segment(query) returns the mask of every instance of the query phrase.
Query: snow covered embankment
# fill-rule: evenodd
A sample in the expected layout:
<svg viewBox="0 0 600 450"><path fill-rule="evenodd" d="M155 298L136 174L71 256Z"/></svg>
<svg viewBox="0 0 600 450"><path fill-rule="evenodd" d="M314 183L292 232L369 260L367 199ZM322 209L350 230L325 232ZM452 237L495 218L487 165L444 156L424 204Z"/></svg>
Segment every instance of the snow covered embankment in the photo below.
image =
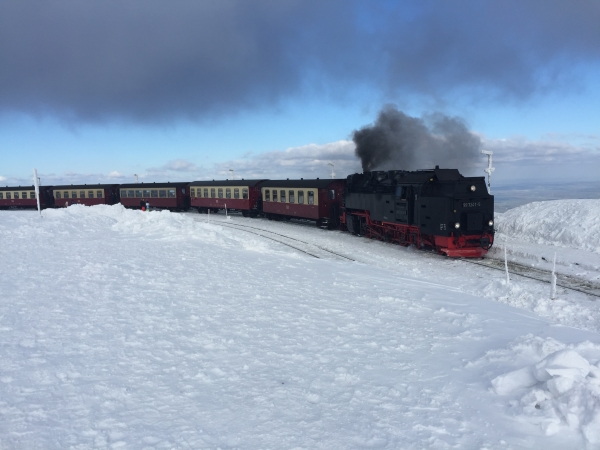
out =
<svg viewBox="0 0 600 450"><path fill-rule="evenodd" d="M552 245L579 249L600 254L600 200L592 199L590 200L561 200L531 203L510 210L505 213L496 215L496 229L500 234L515 240L520 240L537 244Z"/></svg>

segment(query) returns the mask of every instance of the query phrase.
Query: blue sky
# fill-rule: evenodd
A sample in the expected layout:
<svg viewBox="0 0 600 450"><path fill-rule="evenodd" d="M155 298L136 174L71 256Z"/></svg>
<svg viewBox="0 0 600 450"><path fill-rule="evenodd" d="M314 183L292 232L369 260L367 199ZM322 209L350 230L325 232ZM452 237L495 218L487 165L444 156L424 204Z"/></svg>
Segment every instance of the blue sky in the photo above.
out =
<svg viewBox="0 0 600 450"><path fill-rule="evenodd" d="M12 2L0 0L0 183L9 184L29 183L32 167L36 167L45 183L130 182L136 173L145 181L210 179L228 176L233 168L237 177L293 177L328 176L332 162L339 177L362 169L354 153L353 132L375 122L381 109L391 104L408 116L420 118L434 112L460 119L481 141L481 147L495 151L495 182L506 185L518 181L594 181L600 162L600 85L600 26L600 3L552 1L517 2L355 1L268 0L207 2L115 1ZM458 168L466 174L483 174L484 157ZM439 165L444 166L444 154L439 154Z"/></svg>

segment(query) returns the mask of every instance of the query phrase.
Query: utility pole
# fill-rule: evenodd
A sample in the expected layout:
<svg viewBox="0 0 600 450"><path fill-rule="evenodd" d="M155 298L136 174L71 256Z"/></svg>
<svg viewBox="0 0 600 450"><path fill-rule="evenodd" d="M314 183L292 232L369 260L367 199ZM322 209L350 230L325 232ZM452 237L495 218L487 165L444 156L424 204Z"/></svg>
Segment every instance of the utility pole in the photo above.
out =
<svg viewBox="0 0 600 450"><path fill-rule="evenodd" d="M488 191L491 195L491 176L495 169L492 165L492 158L493 152L491 151L482 150L481 153L488 156L488 167L484 169L484 172L488 174Z"/></svg>
<svg viewBox="0 0 600 450"><path fill-rule="evenodd" d="M331 178L334 179L335 179L334 164L330 163L327 164L330 166L331 166Z"/></svg>

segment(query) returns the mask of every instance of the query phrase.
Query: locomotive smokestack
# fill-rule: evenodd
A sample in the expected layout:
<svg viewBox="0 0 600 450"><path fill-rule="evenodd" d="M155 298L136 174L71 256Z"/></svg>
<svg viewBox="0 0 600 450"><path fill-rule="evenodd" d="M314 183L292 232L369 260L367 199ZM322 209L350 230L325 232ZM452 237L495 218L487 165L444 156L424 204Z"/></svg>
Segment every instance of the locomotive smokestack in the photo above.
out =
<svg viewBox="0 0 600 450"><path fill-rule="evenodd" d="M464 169L474 166L481 144L480 138L469 131L463 121L457 117L450 117L440 113L429 114L421 118L410 117L392 105L387 105L380 111L375 124L353 131L353 140L356 145L356 154L361 160L363 171L400 169L407 170L416 170L439 165Z"/></svg>

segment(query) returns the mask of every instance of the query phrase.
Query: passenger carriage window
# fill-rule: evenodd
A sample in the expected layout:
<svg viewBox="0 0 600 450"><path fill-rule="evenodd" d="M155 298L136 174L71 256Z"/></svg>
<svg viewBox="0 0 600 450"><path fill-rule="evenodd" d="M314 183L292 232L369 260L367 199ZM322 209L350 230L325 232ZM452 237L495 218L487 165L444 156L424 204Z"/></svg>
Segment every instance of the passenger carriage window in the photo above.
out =
<svg viewBox="0 0 600 450"><path fill-rule="evenodd" d="M64 196L65 200L67 198L69 198L69 193L68 191L64 191Z"/></svg>
<svg viewBox="0 0 600 450"><path fill-rule="evenodd" d="M88 191L88 198L94 198L94 192L92 191ZM132 193L130 195L131 197L133 193L132 191L128 191Z"/></svg>
<svg viewBox="0 0 600 450"><path fill-rule="evenodd" d="M239 188L235 188L234 191L234 197L235 199L239 199L240 198L239 195Z"/></svg>
<svg viewBox="0 0 600 450"><path fill-rule="evenodd" d="M22 194L22 198L21 196L22 199L27 199L27 193L25 192L20 193Z"/></svg>
<svg viewBox="0 0 600 450"><path fill-rule="evenodd" d="M335 189L334 191L333 189L329 191L329 198L330 200L334 200L335 198Z"/></svg>
<svg viewBox="0 0 600 450"><path fill-rule="evenodd" d="M79 196L81 198L85 198L85 191L80 191Z"/></svg>
<svg viewBox="0 0 600 450"><path fill-rule="evenodd" d="M218 198L223 198L223 190L222 188L218 188Z"/></svg>
<svg viewBox="0 0 600 450"><path fill-rule="evenodd" d="M278 201L277 198L277 190L273 190L273 202L277 202Z"/></svg>
<svg viewBox="0 0 600 450"><path fill-rule="evenodd" d="M204 188L206 189L203 189L204 198L208 198L209 197L208 193L208 191L209 193L208 188Z"/></svg>
<svg viewBox="0 0 600 450"><path fill-rule="evenodd" d="M211 198L216 198L216 190L215 188L211 188Z"/></svg>
<svg viewBox="0 0 600 450"><path fill-rule="evenodd" d="M144 190L143 193L143 197L146 198L150 198L151 195L150 190Z"/></svg>
<svg viewBox="0 0 600 450"><path fill-rule="evenodd" d="M19 199L19 194L18 192L14 192L14 199Z"/></svg>
<svg viewBox="0 0 600 450"><path fill-rule="evenodd" d="M244 189L246 188L242 189L242 198L244 199L248 199L248 189Z"/></svg>
<svg viewBox="0 0 600 450"><path fill-rule="evenodd" d="M289 203L293 203L295 202L295 198L294 191L290 189L288 193Z"/></svg>
<svg viewBox="0 0 600 450"><path fill-rule="evenodd" d="M176 196L176 194L175 189L169 189L168 192L168 197L171 198L175 198Z"/></svg>
<svg viewBox="0 0 600 450"><path fill-rule="evenodd" d="M162 198L166 198L166 190L159 190L159 197Z"/></svg>
<svg viewBox="0 0 600 450"><path fill-rule="evenodd" d="M122 190L120 193L120 195L122 198L126 198L127 196L127 192L126 190Z"/></svg>
<svg viewBox="0 0 600 450"><path fill-rule="evenodd" d="M231 197L231 190L232 189L228 188L226 190L226 198L230 199Z"/></svg>
<svg viewBox="0 0 600 450"><path fill-rule="evenodd" d="M77 193L76 191L73 191L71 192L72 198L77 198Z"/></svg>
<svg viewBox="0 0 600 450"><path fill-rule="evenodd" d="M8 192L6 194L6 199L11 199L11 194L12 193Z"/></svg>
<svg viewBox="0 0 600 450"><path fill-rule="evenodd" d="M30 199L34 199L36 198L35 193L36 192L30 192Z"/></svg>
<svg viewBox="0 0 600 450"><path fill-rule="evenodd" d="M0 200L4 199L3 196L4 194L0 192Z"/></svg>
<svg viewBox="0 0 600 450"><path fill-rule="evenodd" d="M56 198L60 199L61 197L61 193L60 191L56 191L54 192L55 198Z"/></svg>
<svg viewBox="0 0 600 450"><path fill-rule="evenodd" d="M135 197L140 198L142 197L142 190L135 190Z"/></svg>
<svg viewBox="0 0 600 450"><path fill-rule="evenodd" d="M181 191L184 196L186 192L185 188L182 188Z"/></svg>
<svg viewBox="0 0 600 450"><path fill-rule="evenodd" d="M103 198L103 194L102 191L98 190L100 191L96 191L96 197L99 198Z"/></svg>
<svg viewBox="0 0 600 450"><path fill-rule="evenodd" d="M154 198L158 198L158 190L151 190L151 197Z"/></svg>
<svg viewBox="0 0 600 450"><path fill-rule="evenodd" d="M270 201L270 190L268 189L266 190L265 191L265 201Z"/></svg>
<svg viewBox="0 0 600 450"><path fill-rule="evenodd" d="M314 205L314 192L312 191L308 191L307 196L308 194L308 202L306 202L310 205Z"/></svg>
<svg viewBox="0 0 600 450"><path fill-rule="evenodd" d="M134 198L135 194L134 196L134 192L133 190L129 190L127 191L128 193L127 197L132 198Z"/></svg>
<svg viewBox="0 0 600 450"><path fill-rule="evenodd" d="M304 191L300 191L302 190L298 191L298 204L303 204L304 202Z"/></svg>
<svg viewBox="0 0 600 450"><path fill-rule="evenodd" d="M280 190L280 202L285 202L286 200L286 195L285 190Z"/></svg>
<svg viewBox="0 0 600 450"><path fill-rule="evenodd" d="M195 188L191 188L190 191L190 195L191 197L195 197L196 195L196 193Z"/></svg>

